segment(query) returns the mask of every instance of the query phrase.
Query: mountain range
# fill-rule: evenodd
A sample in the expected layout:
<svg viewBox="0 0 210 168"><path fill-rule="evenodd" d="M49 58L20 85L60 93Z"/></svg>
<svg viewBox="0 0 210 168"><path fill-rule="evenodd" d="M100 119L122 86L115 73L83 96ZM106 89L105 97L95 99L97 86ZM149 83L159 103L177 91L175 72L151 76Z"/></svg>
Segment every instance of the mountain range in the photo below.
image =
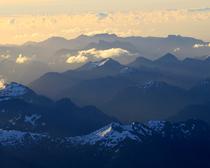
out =
<svg viewBox="0 0 210 168"><path fill-rule="evenodd" d="M46 134L41 134L28 132L0 130L0 142L1 146L0 151L0 161L4 168L15 167L20 168L37 167L48 168L61 167L65 168L69 167L78 168L88 166L95 168L98 167L106 168L111 167L120 167L124 168L133 167L141 167L145 168L160 167L169 167L173 168L178 167L182 168L187 167L195 168L200 166L205 167L209 167L209 158L208 158L210 151L210 126L200 121L190 120L185 122L172 123L164 121L151 121L143 124L135 123L124 125L117 123L113 123L87 135L74 137L53 137Z"/></svg>
<svg viewBox="0 0 210 168"><path fill-rule="evenodd" d="M60 135L73 136L85 134L89 133L116 120L112 118L107 116L99 110L92 106L80 107L75 104L69 99L62 99L55 102L43 96L38 95L30 89L20 84L14 83L9 83L11 84L6 84L4 89L0 90L0 128L3 129L10 130L29 131L39 133L43 133L47 132L53 135Z"/></svg>
<svg viewBox="0 0 210 168"><path fill-rule="evenodd" d="M52 98L53 99L59 99L68 97L78 104L83 106L86 105L93 105L105 112L107 114L115 117L122 121L144 121L154 119L166 119L175 115L187 106L198 104L202 104L210 101L209 82L210 63L208 58L204 60L190 59L180 60L171 54L167 54L162 57L153 61L142 57L135 59L137 60L128 65L123 65L111 58L95 62L90 62L75 70L70 70L63 73L48 73L46 74L29 85L35 92Z"/></svg>
<svg viewBox="0 0 210 168"><path fill-rule="evenodd" d="M201 40L189 37L184 37L177 35L170 35L167 37L119 37L113 34L96 34L98 35L90 36L82 35L74 39L69 40L61 37L52 37L40 42L28 42L22 45L1 45L0 48L0 76L1 76L9 81L14 81L27 84L39 77L48 72L62 72L71 69L77 68L89 61L99 61L104 55L108 57L114 58L124 64L126 64L133 61L136 57L143 56L150 59L156 59L169 52L177 55L181 60L187 57L196 58L204 58L209 57L210 47L195 47L198 46L208 46L208 43ZM77 61L70 63L67 62L68 58L80 55L82 53L86 61ZM98 53L103 53L99 57Z"/></svg>
<svg viewBox="0 0 210 168"><path fill-rule="evenodd" d="M158 60L146 62L147 67L138 66L123 65L112 59L104 59L100 61L90 62L75 70L70 70L63 73L47 73L28 87L18 83L1 83L0 96L0 159L1 165L5 168L9 168L13 167L20 168L55 168L59 167L68 168L68 167L77 168L90 167L95 168L100 167L104 168L117 167L127 168L131 167L138 168L136 167L150 168L157 167L164 168L209 167L210 143L210 110L209 106L210 98L210 79L205 79L201 80L197 79L198 83L188 89L177 86L165 81L157 80L163 78L162 74L166 72L170 74L169 70L161 69L170 63L172 70L174 65L182 64L182 61L177 60L173 55L169 54ZM45 96L41 96L41 92L37 90L40 87L46 93L58 94L58 100L53 100ZM153 69L158 64L160 70L155 72ZM38 88L34 91L31 89L34 85ZM205 59L200 66L206 63ZM132 121L143 121L141 123ZM87 104L96 105L91 106Z"/></svg>

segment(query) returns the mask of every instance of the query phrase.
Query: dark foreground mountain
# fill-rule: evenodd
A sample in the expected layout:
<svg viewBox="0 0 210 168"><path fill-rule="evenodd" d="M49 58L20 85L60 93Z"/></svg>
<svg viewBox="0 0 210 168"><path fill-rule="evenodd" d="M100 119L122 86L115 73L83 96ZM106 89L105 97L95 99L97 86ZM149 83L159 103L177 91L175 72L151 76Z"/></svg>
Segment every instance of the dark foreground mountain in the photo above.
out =
<svg viewBox="0 0 210 168"><path fill-rule="evenodd" d="M1 166L8 168L14 167L19 168L38 168L55 168L60 167L65 168L69 167L76 168L90 167L95 168L99 167L104 168L122 167L123 168L136 168L140 167L145 168L151 168L155 167L160 168L178 168L176 167L184 168L188 167L192 168L203 167L209 167L210 143L210 127L203 122L194 120L183 122L173 123L162 121L151 121L145 124L135 123L128 125L124 125L117 123L113 123L99 130L85 136L73 137L53 137L46 134L39 134L27 132L0 130L0 158Z"/></svg>
<svg viewBox="0 0 210 168"><path fill-rule="evenodd" d="M123 121L144 121L154 119L164 119L170 116L174 115L183 108L190 103L187 97L187 92L181 88L170 85L164 82L154 81L149 81L142 85L130 87L123 89L115 95L112 99L101 106L101 109Z"/></svg>
<svg viewBox="0 0 210 168"><path fill-rule="evenodd" d="M115 120L112 118L107 116L99 110L92 106L80 107L76 105L68 99L64 99L54 102L46 97L40 96L36 94L30 89L22 85L15 83L6 84L4 89L0 90L0 128L7 129L11 130L12 129L23 131L34 131L40 133L47 132L51 134L55 134L72 136L86 134L103 126L108 124Z"/></svg>
<svg viewBox="0 0 210 168"><path fill-rule="evenodd" d="M197 119L202 120L206 122L210 123L210 102L208 102L204 104L200 104L190 105L186 107L177 114L169 118L170 120L175 121L180 121L185 120L190 118L193 119Z"/></svg>

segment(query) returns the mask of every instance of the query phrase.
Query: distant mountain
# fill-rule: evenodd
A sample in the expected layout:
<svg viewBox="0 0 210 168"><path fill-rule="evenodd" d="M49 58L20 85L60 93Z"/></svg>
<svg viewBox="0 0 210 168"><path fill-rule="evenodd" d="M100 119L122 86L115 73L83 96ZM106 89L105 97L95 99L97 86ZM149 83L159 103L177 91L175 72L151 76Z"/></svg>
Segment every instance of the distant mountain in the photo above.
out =
<svg viewBox="0 0 210 168"><path fill-rule="evenodd" d="M153 81L149 81L142 85L130 87L123 89L114 96L113 96L111 100L106 103L102 105L101 109L110 114L116 117L122 121L142 121L154 119L163 119L175 114L184 107L188 104L187 96L185 90L168 84L164 82Z"/></svg>
<svg viewBox="0 0 210 168"><path fill-rule="evenodd" d="M29 131L42 133L45 132L56 135L70 135L68 136L85 134L101 127L115 120L107 116L93 106L80 107L71 102L69 99L64 99L54 102L47 98L37 95L31 90L24 86L16 83L6 84L6 87L0 91L0 128L7 129L14 129L22 131Z"/></svg>
<svg viewBox="0 0 210 168"><path fill-rule="evenodd" d="M183 168L188 167L195 168L200 166L209 167L208 155L210 151L210 126L203 122L194 120L190 120L185 122L172 123L164 121L151 121L145 124L135 123L124 125L117 123L113 123L102 128L88 135L75 137L53 137L46 134L40 134L28 132L12 131L0 130L0 140L1 148L0 153L2 157L0 159L5 168L13 166L19 168L34 167L53 168L61 166L65 168L72 167L82 168L88 165L94 168L99 167L123 167L121 168L138 167L148 168L157 167L170 167L172 168L179 167ZM187 162L186 163L186 159L191 161Z"/></svg>
<svg viewBox="0 0 210 168"><path fill-rule="evenodd" d="M209 63L207 59L201 60L189 58L182 60L177 59L173 54L168 53L162 57L155 60L151 60L141 57L132 63L126 66L120 64L116 61L112 59L104 59L100 61L90 62L75 70L70 70L63 73L49 73L43 76L29 85L34 90L38 93L48 96L54 99L58 99L68 97L80 105L93 105L101 109L106 113L112 116L113 115L119 119L125 121L143 121L153 119L164 119L173 116L187 106L195 104L201 104L210 101L209 97L210 93L208 89L208 80L202 80L210 75ZM51 83L55 84L52 87Z"/></svg>
<svg viewBox="0 0 210 168"><path fill-rule="evenodd" d="M103 53L103 50L114 49L119 48L129 53L129 55L124 54L116 58L119 61L124 64L126 64L133 60L138 56L143 56L150 59L156 59L169 52L173 54L176 54L179 59L183 59L187 57L198 58L209 55L210 49L209 47L205 47L199 48L194 47L196 44L201 45L206 45L209 43L194 38L171 35L167 37L160 38L156 37L119 37L113 34L100 34L92 36L82 35L76 38L72 39L66 39L62 37L52 37L43 41L37 42L28 42L22 45L0 45L0 62L1 60L5 63L1 64L0 71L0 75L9 80L10 81L14 81L24 83L24 84L29 83L44 74L51 71L58 72L62 72L71 69L75 69L84 64L85 63L77 63L69 64L65 61L71 56L75 56L79 54L79 52L84 51L91 49L101 50ZM16 59L20 54L26 57L29 63L20 64L16 65ZM93 59L91 59L92 55L87 55L89 61L96 61ZM12 72L17 72L16 75Z"/></svg>
<svg viewBox="0 0 210 168"><path fill-rule="evenodd" d="M163 65L170 66L172 63L172 65L180 63L179 62L179 61L176 56L170 53L168 53L158 59L154 61L156 62L156 63L160 65L160 64Z"/></svg>
<svg viewBox="0 0 210 168"><path fill-rule="evenodd" d="M115 36L115 41L111 42L113 41L107 41L104 39L101 40L97 42L93 43L91 43L84 48L86 49L90 49L95 48L99 50L104 50L112 48L122 48L128 51L130 51L134 53L138 53L139 52L137 48L132 44L131 43L118 40L117 36L116 38Z"/></svg>
<svg viewBox="0 0 210 168"><path fill-rule="evenodd" d="M194 87L190 89L190 92L191 96L195 98L196 99L198 100L195 102L200 103L201 103L205 101L207 102L210 101L210 80L209 78L204 80L203 80L199 82L198 83L198 84L194 86Z"/></svg>
<svg viewBox="0 0 210 168"><path fill-rule="evenodd" d="M121 73L126 67L127 66L122 65L116 61L112 59L108 58L110 59L104 59L100 61L94 62L90 62L75 70L70 70L63 73L48 73L31 83L29 86L30 87L38 93L43 94L52 98L65 97L67 96L62 96L62 93L65 93L69 89L79 84L83 81L101 78L114 76Z"/></svg>
<svg viewBox="0 0 210 168"><path fill-rule="evenodd" d="M143 57L140 57L136 58L136 60L130 63L129 66L137 68L146 67L154 66L153 65L153 61L149 59Z"/></svg>
<svg viewBox="0 0 210 168"><path fill-rule="evenodd" d="M145 58L140 57L138 60L138 58L133 62L128 65L128 66L139 69L148 69L151 71L158 71L164 76L168 76L169 80L169 76L171 76L170 82L174 83L176 85L181 87L190 88L196 84L199 81L210 76L210 63L208 59L200 60L202 59L187 58L183 60L179 60L175 55L169 53L159 58L154 60L150 60Z"/></svg>
<svg viewBox="0 0 210 168"><path fill-rule="evenodd" d="M103 59L99 61L95 62L89 62L76 70L81 71L86 71L93 70L97 69L98 70L102 69L107 71L111 71L112 70L117 71L118 74L120 70L124 67L126 67L122 65L116 61L110 58L106 59Z"/></svg>
<svg viewBox="0 0 210 168"><path fill-rule="evenodd" d="M52 71L50 67L45 63L38 61L34 61L29 59L28 61L22 64L20 64L16 63L16 58L15 60L11 60L7 59L9 60L4 60L0 61L0 74L1 78L3 78L9 81L15 81L19 83L27 84L38 78L42 75L50 71Z"/></svg>
<svg viewBox="0 0 210 168"><path fill-rule="evenodd" d="M191 104L182 109L180 112L169 118L170 119L174 121L180 121L190 119L197 119L205 121L209 123L210 123L210 104L209 106L210 98L210 79L206 79L201 81L200 82L188 91L188 96L191 101Z"/></svg>
<svg viewBox="0 0 210 168"><path fill-rule="evenodd" d="M210 107L209 102L205 102L207 103L199 104L190 105L181 110L180 112L173 116L169 118L169 120L174 121L180 121L192 119L206 121L204 122L210 123Z"/></svg>

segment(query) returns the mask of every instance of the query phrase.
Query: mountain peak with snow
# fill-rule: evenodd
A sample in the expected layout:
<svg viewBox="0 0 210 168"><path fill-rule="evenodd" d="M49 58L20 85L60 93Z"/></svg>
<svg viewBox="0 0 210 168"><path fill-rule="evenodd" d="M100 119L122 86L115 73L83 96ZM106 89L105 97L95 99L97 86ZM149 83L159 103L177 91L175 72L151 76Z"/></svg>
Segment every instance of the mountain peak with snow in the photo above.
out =
<svg viewBox="0 0 210 168"><path fill-rule="evenodd" d="M161 88L168 87L168 84L164 82L156 81L150 80L152 81L145 82L142 86L142 88L146 89L155 88Z"/></svg>
<svg viewBox="0 0 210 168"><path fill-rule="evenodd" d="M81 71L92 70L97 68L106 67L123 67L123 65L122 65L118 62L111 58L105 58L107 59L103 59L99 61L93 62L89 62L84 65L77 70Z"/></svg>
<svg viewBox="0 0 210 168"><path fill-rule="evenodd" d="M5 83L4 86L1 87L0 92L0 101L12 99L10 98L14 98L21 97L30 92L33 92L30 89L25 86L15 82L10 82L12 83Z"/></svg>
<svg viewBox="0 0 210 168"><path fill-rule="evenodd" d="M200 135L199 130L203 133L209 132L209 125L204 122L195 120L187 120L189 121L175 123L163 121L149 121L145 123L136 123L136 122L129 124L125 125L120 123L112 123L98 130L87 135L80 136L74 137L51 137L47 134L38 134L30 132L25 132L10 130L11 131L1 130L0 128L0 144L5 145L11 146L21 144L25 142L25 140L30 140L26 137L30 137L30 139L36 143L36 142L42 139L50 140L50 142L62 143L63 145L86 146L97 146L106 150L119 149L123 146L130 143L135 143L140 144L146 142L149 140L163 139L168 138L168 140L177 140L184 139L196 136L199 137Z"/></svg>

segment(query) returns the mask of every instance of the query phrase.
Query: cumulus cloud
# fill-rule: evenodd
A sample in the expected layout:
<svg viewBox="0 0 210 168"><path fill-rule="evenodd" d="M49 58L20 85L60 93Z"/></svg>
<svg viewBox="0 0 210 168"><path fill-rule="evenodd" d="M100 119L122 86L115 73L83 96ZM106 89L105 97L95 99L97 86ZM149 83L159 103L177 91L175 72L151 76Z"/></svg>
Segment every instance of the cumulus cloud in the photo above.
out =
<svg viewBox="0 0 210 168"><path fill-rule="evenodd" d="M17 58L16 61L17 64L23 64L29 61L31 59L27 57L22 55L21 53Z"/></svg>
<svg viewBox="0 0 210 168"><path fill-rule="evenodd" d="M79 51L78 54L79 55L70 55L66 62L71 64L76 63L83 63L88 61L89 60L98 60L108 58L117 58L125 56L131 56L135 55L133 54L128 51L124 49L118 48L114 48L103 50L98 50L94 48L91 48L93 49Z"/></svg>
<svg viewBox="0 0 210 168"><path fill-rule="evenodd" d="M199 48L210 47L210 43L208 44L196 44L192 47L195 48Z"/></svg>
<svg viewBox="0 0 210 168"><path fill-rule="evenodd" d="M104 50L100 50L92 49L88 51L89 53L93 55L97 58L109 58L113 57L111 58L118 57L128 55L132 55L130 52L124 49L118 48L112 48L110 49Z"/></svg>
<svg viewBox="0 0 210 168"><path fill-rule="evenodd" d="M4 89L5 87L5 83L4 79L0 79L0 90Z"/></svg>
<svg viewBox="0 0 210 168"><path fill-rule="evenodd" d="M81 63L85 63L88 59L88 57L82 55L79 55L75 56L70 56L66 61L66 63L70 64Z"/></svg>
<svg viewBox="0 0 210 168"><path fill-rule="evenodd" d="M178 52L182 49L179 48L176 48L172 51L174 52Z"/></svg>

